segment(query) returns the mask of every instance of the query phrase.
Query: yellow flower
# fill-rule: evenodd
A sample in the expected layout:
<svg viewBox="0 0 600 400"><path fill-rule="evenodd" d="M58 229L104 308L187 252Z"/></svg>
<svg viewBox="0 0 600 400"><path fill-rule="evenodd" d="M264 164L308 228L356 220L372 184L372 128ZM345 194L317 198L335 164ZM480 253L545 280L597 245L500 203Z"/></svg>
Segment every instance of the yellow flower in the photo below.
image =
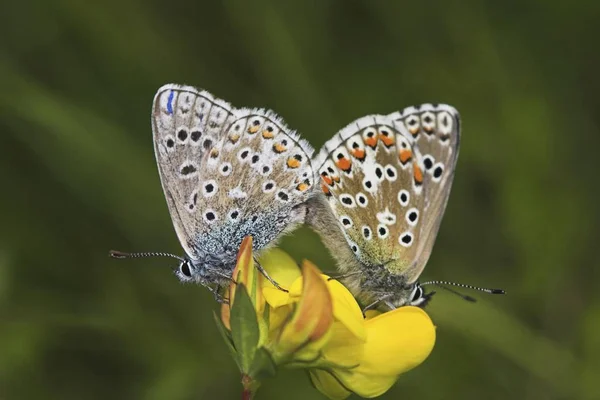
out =
<svg viewBox="0 0 600 400"><path fill-rule="evenodd" d="M401 374L413 368L425 360L431 351L435 340L435 329L427 314L418 307L406 307L365 319L359 305L349 291L340 283L324 275L310 262L304 261L300 269L289 255L278 249L267 250L259 259L260 264L277 283L289 291L285 292L275 287L254 267L251 238L246 238L241 245L237 264L233 274L234 283L229 288L229 304L222 305L221 320L226 330L225 335L247 382L249 377L256 381L262 377L261 371L270 370L271 375L279 365L308 369L314 386L331 399L343 399L354 393L364 397L376 397L389 389ZM251 308L253 321L249 321L247 308ZM235 306L240 302L252 305L247 307Z"/></svg>
<svg viewBox="0 0 600 400"><path fill-rule="evenodd" d="M378 315L365 321L365 326L367 333L367 340L364 344L363 356L358 360L358 367L350 369L344 369L314 370L310 372L312 382L318 389L332 399L343 399L353 392L362 397L369 398L376 397L386 392L396 381L401 373L406 372L422 363L431 353L435 340L435 328L429 317L421 308L406 306Z"/></svg>

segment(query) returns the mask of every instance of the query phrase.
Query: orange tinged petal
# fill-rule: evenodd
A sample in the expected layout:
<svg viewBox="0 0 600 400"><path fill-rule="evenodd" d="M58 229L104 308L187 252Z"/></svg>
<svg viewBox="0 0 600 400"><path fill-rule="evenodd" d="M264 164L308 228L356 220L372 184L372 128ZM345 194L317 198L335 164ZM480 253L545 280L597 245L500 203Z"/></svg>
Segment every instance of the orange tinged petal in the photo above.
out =
<svg viewBox="0 0 600 400"><path fill-rule="evenodd" d="M317 341L324 338L329 331L333 321L333 310L332 299L326 283L321 277L320 271L310 262L304 261L302 268L303 283L301 296L291 320L284 326L276 344L274 357L281 359L299 350L306 345Z"/></svg>

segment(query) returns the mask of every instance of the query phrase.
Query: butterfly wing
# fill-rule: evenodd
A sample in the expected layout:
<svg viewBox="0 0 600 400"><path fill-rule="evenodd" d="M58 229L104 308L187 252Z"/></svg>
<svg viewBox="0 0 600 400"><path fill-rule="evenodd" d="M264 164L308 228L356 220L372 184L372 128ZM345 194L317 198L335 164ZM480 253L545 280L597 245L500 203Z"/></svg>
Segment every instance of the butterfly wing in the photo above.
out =
<svg viewBox="0 0 600 400"><path fill-rule="evenodd" d="M363 266L369 268L383 267L395 276L401 276L404 282L411 283L417 279L429 257L448 197L458 149L458 114L449 106L424 106L419 111L410 109L405 114L397 113L387 116L370 116L359 119L337 133L322 149L313 164L322 181L322 189L350 248ZM406 119L416 114L420 119L426 111L432 113L436 119L431 135L427 124L427 135L433 137L423 142L426 153L432 160L423 157L419 144L421 140L418 133L413 135L408 128ZM439 177L434 172L439 165L444 169ZM444 121L443 128L438 128L437 117ZM427 168L430 162L425 160L435 161Z"/></svg>
<svg viewBox="0 0 600 400"><path fill-rule="evenodd" d="M419 239L415 248L413 261L409 268L404 272L410 282L416 281L424 268L430 256L447 204L454 176L459 151L460 137L460 116L456 109L448 105L442 104L435 105L429 104L424 104L418 107L409 107L398 113L388 116L394 120L399 130L412 138L422 157L424 175L423 190L420 206L422 217L418 230Z"/></svg>
<svg viewBox="0 0 600 400"><path fill-rule="evenodd" d="M236 109L206 92L187 86L167 85L158 90L153 107L153 130L156 156L164 192L178 237L187 254L194 260L203 259L208 255L219 256L224 253L234 257L241 240L248 234L254 235L254 247L260 250L304 217L298 208L310 195L313 185L311 161L312 150L308 144L287 128L282 120L272 112L258 109Z"/></svg>

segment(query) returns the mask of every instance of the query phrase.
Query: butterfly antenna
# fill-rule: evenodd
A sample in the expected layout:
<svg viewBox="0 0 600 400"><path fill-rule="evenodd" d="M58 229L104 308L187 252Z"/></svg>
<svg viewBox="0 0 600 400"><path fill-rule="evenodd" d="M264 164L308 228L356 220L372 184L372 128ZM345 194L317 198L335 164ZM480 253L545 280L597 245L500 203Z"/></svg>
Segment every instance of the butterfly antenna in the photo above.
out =
<svg viewBox="0 0 600 400"><path fill-rule="evenodd" d="M174 258L180 261L186 261L181 257L170 253L160 252L150 252L128 253L114 250L110 250L108 255L112 258L120 259L133 258L138 258L161 257L167 257Z"/></svg>
<svg viewBox="0 0 600 400"><path fill-rule="evenodd" d="M501 289L497 289L483 288L470 285L463 284L451 282L441 281L429 281L427 282L420 283L421 286L428 285L434 285L446 290L456 295L467 301L472 302L476 302L476 299L470 296L461 293L446 286L452 286L484 292L490 294L505 294L505 291Z"/></svg>

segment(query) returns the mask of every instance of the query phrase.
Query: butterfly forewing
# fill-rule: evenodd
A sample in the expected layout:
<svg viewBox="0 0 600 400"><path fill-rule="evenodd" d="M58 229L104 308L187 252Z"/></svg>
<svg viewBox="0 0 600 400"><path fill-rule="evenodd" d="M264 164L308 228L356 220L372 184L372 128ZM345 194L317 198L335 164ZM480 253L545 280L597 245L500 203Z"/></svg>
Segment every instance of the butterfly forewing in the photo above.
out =
<svg viewBox="0 0 600 400"><path fill-rule="evenodd" d="M314 184L310 158L313 152L310 146L287 128L281 119L272 112L258 109L237 109L203 91L178 85L167 85L159 90L155 98L153 113L153 123L155 150L163 187L176 231L183 247L192 259L202 259L209 255L235 254L241 240L247 235L254 235L254 248L260 249L275 239L294 222L291 217L293 208L306 201Z"/></svg>

